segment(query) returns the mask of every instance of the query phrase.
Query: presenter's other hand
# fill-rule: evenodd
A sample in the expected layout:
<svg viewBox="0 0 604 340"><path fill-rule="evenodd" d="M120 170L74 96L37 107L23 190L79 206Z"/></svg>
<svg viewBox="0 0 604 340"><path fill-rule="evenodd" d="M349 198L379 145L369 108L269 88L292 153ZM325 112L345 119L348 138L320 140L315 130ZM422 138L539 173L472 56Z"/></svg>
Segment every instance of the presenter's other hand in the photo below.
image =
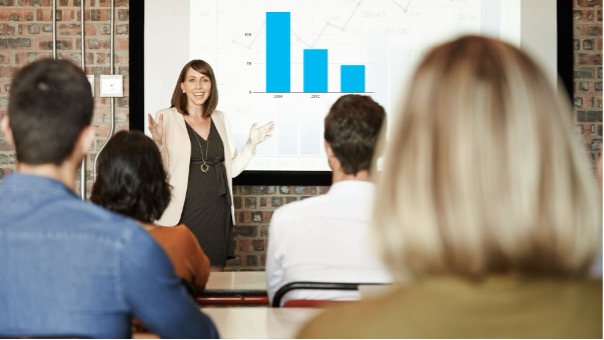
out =
<svg viewBox="0 0 604 340"><path fill-rule="evenodd" d="M158 122L155 122L155 121L151 115L152 114L148 114L148 122L149 130L152 136L153 141L155 142L158 147L162 147L162 140L164 131L163 126L163 114L160 114L159 117Z"/></svg>
<svg viewBox="0 0 604 340"><path fill-rule="evenodd" d="M275 123L271 121L266 124L259 127L254 123L251 127L250 131L249 140L252 145L256 145L262 142L272 136L273 131Z"/></svg>

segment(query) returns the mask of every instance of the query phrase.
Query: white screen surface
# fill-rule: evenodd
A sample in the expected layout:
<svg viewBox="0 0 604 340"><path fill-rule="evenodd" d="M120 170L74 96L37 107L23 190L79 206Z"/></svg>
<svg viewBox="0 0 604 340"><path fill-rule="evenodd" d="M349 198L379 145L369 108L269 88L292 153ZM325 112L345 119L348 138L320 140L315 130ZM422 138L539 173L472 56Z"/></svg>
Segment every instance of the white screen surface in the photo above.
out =
<svg viewBox="0 0 604 340"><path fill-rule="evenodd" d="M190 59L203 59L212 65L216 76L220 100L217 108L226 113L232 124L232 133L239 149L246 140L252 123L274 121L277 126L273 137L260 145L247 170L300 171L329 170L323 148L323 119L332 103L347 91L341 87L350 80L343 78L342 65L362 65L364 69L364 90L353 92L369 95L383 106L391 117L395 114L413 68L426 50L435 44L467 33L488 35L501 38L524 48L544 65L554 82L556 78L556 3L552 0L264 0L181 0L168 2L156 0L145 2L145 108L148 113L167 107L180 69ZM283 28L272 22L267 24L268 13L289 13L289 40L278 44L287 44L289 51L287 89L272 89L266 84L274 80L267 73L275 40L267 36ZM316 66L304 60L305 50L323 50L327 56L326 69L319 73L321 89L316 91L304 70ZM149 34L159 30L162 34Z"/></svg>

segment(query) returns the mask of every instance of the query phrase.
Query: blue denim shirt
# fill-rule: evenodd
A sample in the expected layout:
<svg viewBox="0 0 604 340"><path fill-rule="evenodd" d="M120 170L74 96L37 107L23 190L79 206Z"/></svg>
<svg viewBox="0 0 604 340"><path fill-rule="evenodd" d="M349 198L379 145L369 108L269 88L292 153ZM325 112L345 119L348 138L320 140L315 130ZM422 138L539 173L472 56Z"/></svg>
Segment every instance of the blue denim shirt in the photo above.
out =
<svg viewBox="0 0 604 340"><path fill-rule="evenodd" d="M19 174L6 175L0 186L0 336L50 336L54 335L105 338L126 338L131 336L130 318L135 315L153 332L164 338L218 338L218 333L211 319L201 312L180 283L168 258L157 243L135 222L81 200L69 189L59 182L50 178Z"/></svg>

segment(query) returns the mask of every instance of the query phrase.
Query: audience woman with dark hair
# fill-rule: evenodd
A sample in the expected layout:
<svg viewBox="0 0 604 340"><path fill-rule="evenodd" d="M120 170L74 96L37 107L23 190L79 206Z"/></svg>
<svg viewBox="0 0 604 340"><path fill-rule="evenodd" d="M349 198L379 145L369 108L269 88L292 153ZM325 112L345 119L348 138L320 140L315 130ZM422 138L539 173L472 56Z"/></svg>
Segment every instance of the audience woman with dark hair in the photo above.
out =
<svg viewBox="0 0 604 340"><path fill-rule="evenodd" d="M159 151L151 139L138 131L120 131L111 138L100 154L98 160L98 173L91 196L91 201L108 209L133 218L141 222L143 226L156 240L165 251L173 264L176 274L187 282L197 291L204 288L209 276L209 260L198 243L196 238L186 226L180 225L170 228L157 226L152 223L163 213L170 200L170 188Z"/></svg>

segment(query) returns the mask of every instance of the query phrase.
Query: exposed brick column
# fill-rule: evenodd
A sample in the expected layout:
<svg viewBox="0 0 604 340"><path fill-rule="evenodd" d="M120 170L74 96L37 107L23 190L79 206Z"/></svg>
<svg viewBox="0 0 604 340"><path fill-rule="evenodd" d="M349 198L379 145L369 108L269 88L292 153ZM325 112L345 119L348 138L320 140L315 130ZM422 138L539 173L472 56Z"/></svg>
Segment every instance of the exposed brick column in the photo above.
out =
<svg viewBox="0 0 604 340"><path fill-rule="evenodd" d="M6 113L8 102L8 93L12 76L24 65L38 59L52 57L52 2L48 0L0 0L0 113ZM110 73L110 36L111 30L109 18L111 1L107 0L86 0L85 5L85 59L86 73L95 75L95 92L93 125L97 126L97 139L87 159L87 191L89 195L92 185L92 161L109 132L109 98L98 98L99 75ZM128 129L128 92L129 56L128 51L129 13L127 0L115 0L114 57L115 73L124 75L124 98L116 98L116 130ZM81 66L81 47L80 0L58 0L56 4L56 18L57 58L70 60ZM15 152L6 143L3 136L0 136L0 177L15 170ZM76 186L79 191L79 182Z"/></svg>
<svg viewBox="0 0 604 340"><path fill-rule="evenodd" d="M326 193L330 187L322 186L234 186L234 202L236 210L236 221L234 229L235 252L240 258L227 262L227 270L264 270L268 240L268 224L275 209L287 203Z"/></svg>
<svg viewBox="0 0 604 340"><path fill-rule="evenodd" d="M599 151L602 140L602 0L575 0L573 11L574 37L574 100L573 104L575 112L577 132L583 136L585 145L593 160L595 160Z"/></svg>

